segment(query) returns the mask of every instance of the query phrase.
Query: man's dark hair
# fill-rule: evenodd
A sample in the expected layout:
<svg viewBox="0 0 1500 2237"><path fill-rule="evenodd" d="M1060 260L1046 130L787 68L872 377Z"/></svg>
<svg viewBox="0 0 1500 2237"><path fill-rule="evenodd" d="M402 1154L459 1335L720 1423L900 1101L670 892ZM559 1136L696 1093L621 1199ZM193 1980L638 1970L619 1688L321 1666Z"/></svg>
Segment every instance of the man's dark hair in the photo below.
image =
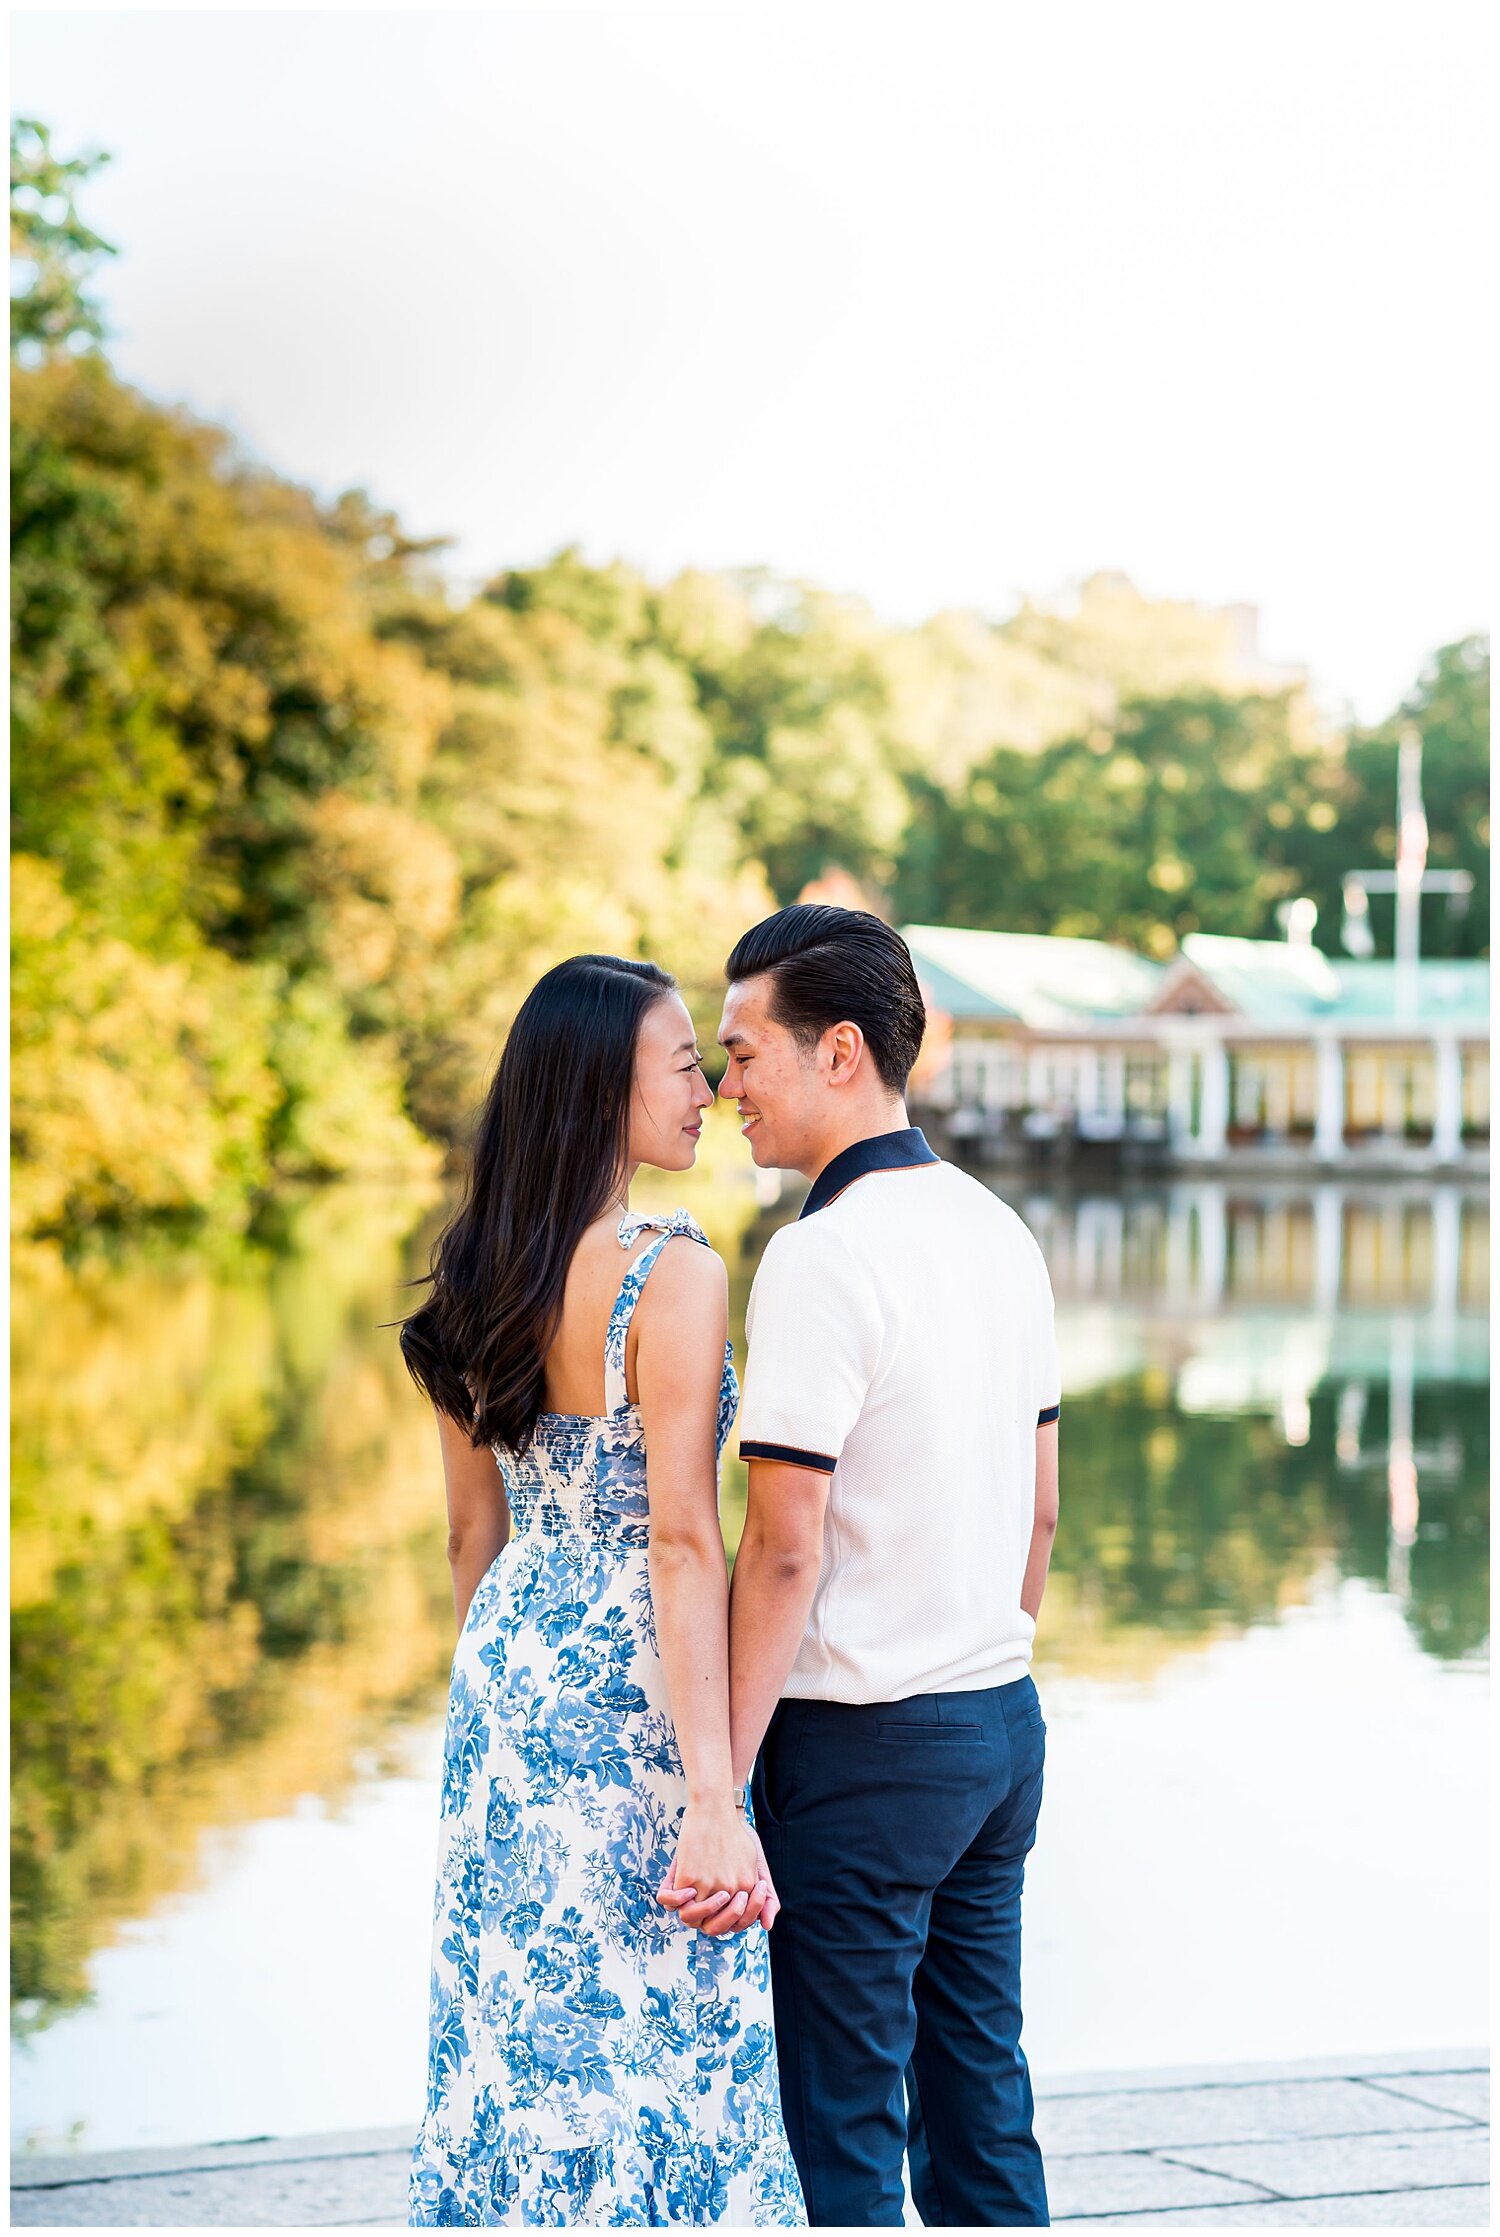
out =
<svg viewBox="0 0 1500 2237"><path fill-rule="evenodd" d="M725 977L730 984L764 973L773 975L770 1015L804 1048L813 1047L829 1027L847 1020L860 1027L882 1082L894 1093L902 1094L920 1049L926 1022L925 1007L907 945L893 929L871 913L827 905L800 904L786 907L744 933L725 962Z"/></svg>

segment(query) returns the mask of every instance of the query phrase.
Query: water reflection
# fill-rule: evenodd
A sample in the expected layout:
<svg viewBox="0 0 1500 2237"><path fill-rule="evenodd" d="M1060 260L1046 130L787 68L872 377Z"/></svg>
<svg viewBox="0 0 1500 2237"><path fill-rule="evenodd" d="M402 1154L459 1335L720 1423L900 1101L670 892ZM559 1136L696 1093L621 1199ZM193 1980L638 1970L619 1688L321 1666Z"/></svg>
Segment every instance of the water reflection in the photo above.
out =
<svg viewBox="0 0 1500 2237"><path fill-rule="evenodd" d="M439 1467L429 1414L407 1381L389 1330L444 1207L333 1189L287 1207L275 1232L212 1263L128 1262L71 1271L46 1251L20 1257L14 1275L14 1990L23 2033L87 1998L91 1953L200 1874L203 1836L287 1811L308 1793L334 1799L406 1723L438 1714L453 1642ZM1444 1660L1474 1656L1486 1640L1485 1202L1454 1190L1243 1190L1199 1183L1110 1195L1018 1195L1053 1267L1066 1386L1064 1504L1042 1648L1052 1667L1103 1679L1144 1674L1198 1644L1280 1615L1343 1576L1393 1596L1425 1653ZM744 1178L694 1174L676 1187L731 1259L736 1348L751 1274L769 1234L796 1206L762 1203ZM726 1470L725 1537L737 1543L744 1473Z"/></svg>
<svg viewBox="0 0 1500 2237"><path fill-rule="evenodd" d="M1477 1654L1487 1641L1487 1198L1456 1187L1347 1189L1334 1185L1254 1189L1204 1182L1104 1196L1017 1196L1052 1268L1066 1383L1065 1520L1053 1562L1070 1621L1050 1609L1045 1652L1070 1665L1086 1635L1091 1655L1108 1651L1145 1666L1160 1658L1166 1640L1251 1622L1305 1598L1323 1568L1378 1583L1399 1602L1424 1650L1447 1658Z"/></svg>
<svg viewBox="0 0 1500 2237"><path fill-rule="evenodd" d="M130 1263L71 1273L46 1251L21 1257L13 1281L13 1992L23 2029L82 1999L90 1950L194 1874L201 1834L268 1814L306 1792L337 1793L359 1747L405 1712L425 1710L445 1675L450 1608L432 1482L432 1440L389 1343L372 1329L401 1271L403 1244L420 1207L356 1191L326 1192L287 1209L276 1236L217 1265Z"/></svg>

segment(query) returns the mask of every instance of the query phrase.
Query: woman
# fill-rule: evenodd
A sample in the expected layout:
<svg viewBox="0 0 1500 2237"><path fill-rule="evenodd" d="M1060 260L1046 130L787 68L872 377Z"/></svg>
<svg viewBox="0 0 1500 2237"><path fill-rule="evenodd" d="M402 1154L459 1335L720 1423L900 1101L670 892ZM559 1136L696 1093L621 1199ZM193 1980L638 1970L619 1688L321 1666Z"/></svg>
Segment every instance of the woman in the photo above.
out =
<svg viewBox="0 0 1500 2237"><path fill-rule="evenodd" d="M413 2152L409 2224L805 2225L806 2214L780 2111L765 1934L777 1906L760 1847L731 1781L727 1663L727 1577L717 1512L718 1461L737 1405L723 1265L689 1215L630 1215L627 1191L639 1165L687 1169L710 1102L687 1009L664 970L608 956L578 956L544 975L520 1009L480 1118L467 1194L434 1252L431 1297L401 1328L404 1359L438 1413L459 1635L451 1676L434 1930L428 2108ZM655 1899L666 1873L719 1901L707 1932L687 1927Z"/></svg>

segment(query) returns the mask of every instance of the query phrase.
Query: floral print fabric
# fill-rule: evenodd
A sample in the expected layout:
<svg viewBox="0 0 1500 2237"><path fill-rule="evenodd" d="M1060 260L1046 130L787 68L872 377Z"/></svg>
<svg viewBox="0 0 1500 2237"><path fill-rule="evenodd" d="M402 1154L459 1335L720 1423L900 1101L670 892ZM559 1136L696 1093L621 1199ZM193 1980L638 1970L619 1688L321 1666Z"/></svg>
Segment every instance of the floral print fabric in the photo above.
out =
<svg viewBox="0 0 1500 2237"><path fill-rule="evenodd" d="M530 1451L519 1460L497 1447L512 1517L512 1536L477 1588L454 1654L445 1745L432 1961L428 2105L412 2154L408 2225L806 2226L804 2202L782 2123L765 1928L717 1939L683 1926L654 1900L670 1862L686 1793L654 1627L647 1560L648 1515L642 1418L625 1394L625 1334L646 1278L670 1235L707 1239L685 1211L664 1220L628 1215L618 1232L626 1249L651 1227L663 1230L628 1269L608 1326L604 1416L542 1415ZM727 1345L716 1426L721 1454L738 1402L731 1353Z"/></svg>

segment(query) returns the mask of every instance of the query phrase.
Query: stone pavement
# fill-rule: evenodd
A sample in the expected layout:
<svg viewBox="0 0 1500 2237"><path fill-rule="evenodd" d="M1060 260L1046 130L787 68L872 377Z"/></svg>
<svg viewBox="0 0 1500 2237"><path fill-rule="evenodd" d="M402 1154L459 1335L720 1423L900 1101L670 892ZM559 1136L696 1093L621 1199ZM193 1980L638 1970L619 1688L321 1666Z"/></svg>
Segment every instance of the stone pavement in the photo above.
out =
<svg viewBox="0 0 1500 2237"><path fill-rule="evenodd" d="M1488 2226L1488 2060L1485 2052L1450 2052L1037 2079L1037 2133L1046 2158L1054 2222L1094 2226L1389 2227ZM403 2226L411 2130L399 2130L12 2161L12 2224L123 2227Z"/></svg>

